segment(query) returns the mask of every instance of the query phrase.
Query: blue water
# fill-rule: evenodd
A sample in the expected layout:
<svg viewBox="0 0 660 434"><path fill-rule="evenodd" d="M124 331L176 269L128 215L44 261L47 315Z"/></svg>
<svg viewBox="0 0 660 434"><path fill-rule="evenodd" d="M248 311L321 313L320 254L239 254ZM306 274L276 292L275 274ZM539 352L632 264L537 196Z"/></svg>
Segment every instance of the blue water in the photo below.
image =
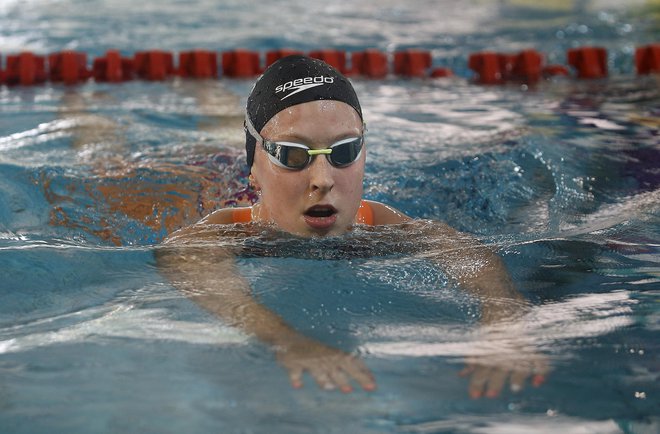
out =
<svg viewBox="0 0 660 434"><path fill-rule="evenodd" d="M252 82L240 80L143 82L0 88L0 433L218 432L485 433L499 432L624 433L658 432L660 421L659 301L660 297L660 88L658 78L633 75L634 47L660 40L660 12L655 2L565 1L543 8L531 2L371 1L357 3L288 1L258 6L251 2L161 2L4 1L0 7L0 53L77 49L96 56L113 47L130 54L141 49L317 48L330 46L344 49L421 47L433 50L435 64L453 67L459 77L449 80L354 80L369 127L365 197L392 204L415 218L440 220L477 236L502 256L517 287L532 307L498 339L479 335L479 303L453 284L446 272L413 252L423 240L380 229L377 243L363 232L335 240L302 242L270 235L252 237L237 264L259 300L302 333L342 350L359 354L376 377L378 391L344 394L320 390L308 376L303 390L293 390L270 349L192 303L159 273L153 253L170 229L193 222L221 205L250 202L242 149L241 113ZM532 47L544 52L552 63L563 63L566 48L594 43L608 48L611 78L595 81L556 80L532 87L471 85L465 61L470 52L486 49L512 51ZM479 352L496 355L510 346L544 356L552 368L545 384L490 399L469 399L468 380L458 375L467 357Z"/></svg>

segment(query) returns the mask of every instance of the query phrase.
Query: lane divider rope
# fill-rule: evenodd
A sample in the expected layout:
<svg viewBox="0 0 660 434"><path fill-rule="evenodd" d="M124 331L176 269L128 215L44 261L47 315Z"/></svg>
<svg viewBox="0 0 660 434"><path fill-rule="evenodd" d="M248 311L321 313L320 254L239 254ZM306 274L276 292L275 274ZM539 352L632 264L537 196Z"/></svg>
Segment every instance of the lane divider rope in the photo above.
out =
<svg viewBox="0 0 660 434"><path fill-rule="evenodd" d="M45 56L26 51L6 56L4 66L0 54L0 84L30 86L50 82L71 85L84 82L91 79L98 82L119 82L138 79L153 81L164 80L176 76L195 79L242 78L252 78L261 74L265 68L281 58L291 54L305 54L300 50L282 49L267 51L264 56L256 51L238 49L218 53L207 50L193 50L179 53L176 65L174 52L154 50L136 52L132 57L122 56L118 50L108 50L103 56L94 58L90 66L86 52L62 51ZM474 73L473 81L479 84L503 84L508 82L533 83L556 76L575 77L579 79L597 79L608 77L607 50L602 47L582 47L567 50L567 65L544 65L544 54L532 49L514 53L503 53L486 51L469 54L468 66ZM381 79L391 74L401 77L435 78L450 77L455 73L449 68L434 66L431 51L418 49L399 50L391 54L373 49L347 53L341 49L312 50L306 54L329 63L347 76ZM638 75L660 74L660 42L635 48L635 67Z"/></svg>

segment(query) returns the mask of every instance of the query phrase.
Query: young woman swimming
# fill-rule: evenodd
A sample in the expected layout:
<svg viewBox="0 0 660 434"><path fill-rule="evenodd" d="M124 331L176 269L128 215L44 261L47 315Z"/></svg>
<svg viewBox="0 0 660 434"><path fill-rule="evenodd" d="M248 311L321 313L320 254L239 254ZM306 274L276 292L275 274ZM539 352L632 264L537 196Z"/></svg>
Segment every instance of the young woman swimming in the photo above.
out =
<svg viewBox="0 0 660 434"><path fill-rule="evenodd" d="M500 258L475 240L439 222L421 225L396 209L381 203L362 199L366 149L366 129L358 99L352 86L346 77L322 61L298 55L284 58L269 67L255 84L248 98L245 123L247 160L251 168L250 181L259 194L259 201L251 207L219 209L200 221L171 235L157 255L160 267L173 283L203 307L273 347L279 360L288 371L293 387L301 387L303 373L307 370L322 388L339 388L346 393L352 390L351 378L367 390L373 390L377 383L361 359L302 335L252 297L249 283L236 270L233 254L228 249L198 242L241 233L231 229L233 224L249 222L256 227L270 227L301 237L322 237L346 234L357 225L399 225L422 231L435 245L423 255L438 263L462 285L482 300L482 323L489 324L509 317L525 305L521 295L515 290ZM542 358L533 357L528 363L483 365L474 359L463 372L471 375L470 396L496 396L508 381L514 390L520 389L529 375L536 374L534 382L539 385L548 369Z"/></svg>

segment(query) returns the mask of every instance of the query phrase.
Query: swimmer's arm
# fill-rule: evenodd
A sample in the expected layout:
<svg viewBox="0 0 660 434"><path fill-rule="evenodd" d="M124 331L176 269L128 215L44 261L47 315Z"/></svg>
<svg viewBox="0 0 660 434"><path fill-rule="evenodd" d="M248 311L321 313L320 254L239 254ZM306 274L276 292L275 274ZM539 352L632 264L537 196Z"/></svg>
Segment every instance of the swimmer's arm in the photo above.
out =
<svg viewBox="0 0 660 434"><path fill-rule="evenodd" d="M429 236L433 241L433 247L420 255L435 261L453 279L463 288L478 299L481 304L481 323L486 324L493 323L503 319L509 319L524 312L527 306L525 298L516 289L506 267L501 257L471 235L457 230L442 222L433 222L432 224L422 223L428 225Z"/></svg>
<svg viewBox="0 0 660 434"><path fill-rule="evenodd" d="M412 229L423 224L427 240L432 240L432 248L420 254L431 259L447 272L463 288L478 298L482 304L482 323L489 323L508 318L513 314L520 313L526 305L525 299L515 288L504 263L499 256L471 235L459 231L442 222L415 221L393 207L374 201L368 201L374 212L374 221L375 225L409 224ZM503 303L503 299L510 302Z"/></svg>
<svg viewBox="0 0 660 434"><path fill-rule="evenodd" d="M503 262L500 257L472 236L461 232L442 222L415 221L397 209L382 203L374 201L366 201L371 207L374 213L374 225L385 225L410 224L412 229L419 225L423 225L427 233L427 238L433 241L434 248L422 253L422 256L428 257L436 262L464 287L476 296L484 300L489 300L495 298L506 298L522 301L524 297L515 289ZM485 319L495 319L502 316L491 311Z"/></svg>
<svg viewBox="0 0 660 434"><path fill-rule="evenodd" d="M411 219L397 210L381 203L369 201L374 214L374 224L379 225L399 225L403 228L407 227L421 237L419 241L430 246L419 255L434 261L443 269L463 288L478 298L481 304L481 339L488 341L490 335L495 342L515 342L514 334L525 328L521 323L513 327L505 321L520 317L526 309L527 304L524 298L515 288L502 259L487 247L471 236L460 232L441 222L417 221ZM546 356L526 348L508 348L492 351L485 355L468 357L461 375L470 377L468 392L473 399L485 396L493 398L499 395L508 380L513 391L520 391L527 378L531 376L533 385L540 386L545 380L545 375L550 371ZM504 338L496 332L499 328L505 330Z"/></svg>
<svg viewBox="0 0 660 434"><path fill-rule="evenodd" d="M446 224L441 222L415 221L397 209L379 202L367 201L374 213L374 225L410 224L411 230L423 225L426 240L432 240L432 247L420 255L433 260L464 288L472 294L479 298L482 303L482 321L486 323L509 317L512 312L512 304L517 310L524 303L524 299L520 293L516 291L503 262L500 257L472 236L454 229ZM512 300L516 303L501 303L502 299Z"/></svg>
<svg viewBox="0 0 660 434"><path fill-rule="evenodd" d="M527 378L532 378L532 385L539 387L544 381L549 369L546 356L525 344L526 340L522 338L520 348L515 345L517 335L524 334L525 327L524 320L520 321L528 307L527 301L516 289L502 259L494 252L470 235L460 232L442 223L434 222L429 229L429 236L436 241L436 249L432 248L423 255L435 261L463 288L475 296L481 304L481 324L479 336L483 342L491 342L487 353L466 358L466 366L459 374L470 377L469 393L472 398L478 398L484 396L491 398L497 397L508 381L513 392L521 390ZM502 348L497 348L497 344L502 344Z"/></svg>
<svg viewBox="0 0 660 434"><path fill-rule="evenodd" d="M505 321L518 319L526 310L527 303L523 296L516 290L503 261L498 255L469 234L462 233L441 222L415 221L393 208L376 202L370 202L374 215L375 225L399 224L403 227L408 227L424 237L419 241L431 245L419 255L429 258L447 272L459 285L478 299L481 305L481 338L487 340L489 333L496 341L515 342L514 334L525 328L520 323L513 327ZM511 349L498 350L484 356L468 357L461 375L470 376L469 395L475 399L482 396L497 397L508 380L513 391L521 390L527 378L532 377L532 384L539 387L544 381L549 369L549 365L545 356L527 348L514 350L511 356ZM505 329L505 339L497 333L498 329Z"/></svg>
<svg viewBox="0 0 660 434"><path fill-rule="evenodd" d="M208 247L171 247L165 246L156 250L156 257L159 269L171 282L176 287L192 300L205 309L221 317L230 324L258 337L262 341L269 344L276 345L299 338L299 334L285 323L280 317L256 302L250 293L251 289L248 282L236 271L233 256L224 249ZM184 235L178 232L178 236Z"/></svg>
<svg viewBox="0 0 660 434"><path fill-rule="evenodd" d="M233 255L224 249L209 247L175 247L166 245L156 251L156 259L161 272L180 290L203 308L220 317L229 324L257 337L260 341L269 345L275 350L279 362L288 370L291 383L296 388L301 387L303 372L308 371L322 388L339 388L345 392L352 391L349 378L356 380L365 390L373 390L375 386L373 376L360 359L307 337L290 327L281 317L257 302L251 294L249 283L237 272ZM173 238L181 241L186 235L185 230L177 232ZM188 229L189 235L194 233L195 229Z"/></svg>

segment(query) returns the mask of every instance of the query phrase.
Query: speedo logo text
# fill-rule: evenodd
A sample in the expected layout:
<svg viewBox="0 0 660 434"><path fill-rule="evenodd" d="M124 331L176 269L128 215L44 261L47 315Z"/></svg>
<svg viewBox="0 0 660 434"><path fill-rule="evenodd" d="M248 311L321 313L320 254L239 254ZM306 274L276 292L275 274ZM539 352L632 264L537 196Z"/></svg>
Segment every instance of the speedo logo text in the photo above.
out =
<svg viewBox="0 0 660 434"><path fill-rule="evenodd" d="M334 77L324 76L320 76L300 78L287 82L276 87L275 93L285 92L293 90L280 99L283 100L293 95L311 88L323 85L324 84L330 84L334 83Z"/></svg>

